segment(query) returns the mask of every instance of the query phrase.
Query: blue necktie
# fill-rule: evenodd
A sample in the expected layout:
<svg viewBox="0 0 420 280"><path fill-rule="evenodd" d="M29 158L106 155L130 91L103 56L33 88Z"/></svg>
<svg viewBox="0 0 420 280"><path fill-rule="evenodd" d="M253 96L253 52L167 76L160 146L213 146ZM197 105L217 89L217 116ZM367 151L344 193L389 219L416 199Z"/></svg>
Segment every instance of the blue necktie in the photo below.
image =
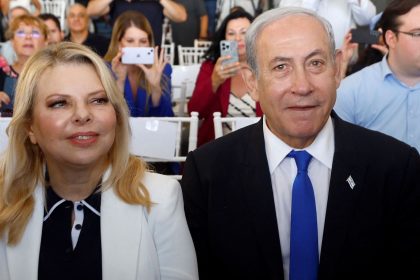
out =
<svg viewBox="0 0 420 280"><path fill-rule="evenodd" d="M307 172L309 163L312 157L307 151L293 151L288 154L288 157L293 157L296 163L298 172L294 181L292 192L290 247L290 271L289 280L316 280L318 271L318 244L317 221L315 198L313 188Z"/></svg>

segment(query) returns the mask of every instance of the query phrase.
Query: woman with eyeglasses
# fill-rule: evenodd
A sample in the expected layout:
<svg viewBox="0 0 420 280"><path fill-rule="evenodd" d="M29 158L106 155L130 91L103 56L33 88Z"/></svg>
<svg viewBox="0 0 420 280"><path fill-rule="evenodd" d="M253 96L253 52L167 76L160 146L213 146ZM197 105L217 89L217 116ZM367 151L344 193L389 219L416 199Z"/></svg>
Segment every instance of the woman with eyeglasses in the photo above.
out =
<svg viewBox="0 0 420 280"><path fill-rule="evenodd" d="M48 29L41 19L31 15L21 15L12 21L6 35L11 40L13 48L17 56L16 61L8 68L5 64L0 70L0 108L1 116L5 117L10 117L13 112L13 106L14 92L16 81L26 62L30 56L47 45Z"/></svg>

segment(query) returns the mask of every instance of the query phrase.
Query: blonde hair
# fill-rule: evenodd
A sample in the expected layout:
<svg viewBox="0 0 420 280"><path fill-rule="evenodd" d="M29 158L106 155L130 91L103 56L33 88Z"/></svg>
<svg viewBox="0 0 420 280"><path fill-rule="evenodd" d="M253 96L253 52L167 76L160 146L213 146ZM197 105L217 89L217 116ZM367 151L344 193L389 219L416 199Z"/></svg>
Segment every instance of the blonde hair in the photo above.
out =
<svg viewBox="0 0 420 280"><path fill-rule="evenodd" d="M108 154L108 163L112 168L109 177L102 183L101 192L112 187L116 193L125 203L144 205L149 211L151 206L150 196L146 188L141 182L147 165L140 159L129 154L129 141L131 132L129 125L129 113L124 97L119 91L111 72L100 57L84 46L69 42L64 42L46 48L37 53L28 60L19 78L16 90L14 114L7 131L9 137L8 148L0 160L0 236L8 235L8 244L15 244L19 241L32 214L34 206L34 199L33 195L37 182L45 184L44 172L45 160L39 147L29 141L28 131L31 121L34 102L37 92L37 84L45 70L64 64L87 64L93 66L116 113L117 121L115 140Z"/></svg>
<svg viewBox="0 0 420 280"><path fill-rule="evenodd" d="M47 40L48 34L48 29L46 25L43 20L39 18L32 15L21 15L12 20L8 29L6 33L6 38L9 39L13 38L15 33L20 26L22 24L26 24L25 25L38 27L43 35L45 40Z"/></svg>

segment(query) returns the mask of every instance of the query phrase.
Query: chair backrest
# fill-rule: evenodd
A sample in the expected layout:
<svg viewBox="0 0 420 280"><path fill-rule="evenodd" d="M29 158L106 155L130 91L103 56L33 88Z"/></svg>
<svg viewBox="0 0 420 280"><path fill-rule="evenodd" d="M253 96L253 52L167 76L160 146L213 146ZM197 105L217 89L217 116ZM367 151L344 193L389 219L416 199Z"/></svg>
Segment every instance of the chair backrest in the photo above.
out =
<svg viewBox="0 0 420 280"><path fill-rule="evenodd" d="M161 44L165 44L172 43L173 41L172 32L172 28L169 19L166 17L164 17L164 20L162 26L162 35Z"/></svg>
<svg viewBox="0 0 420 280"><path fill-rule="evenodd" d="M223 124L228 124L230 128L231 131L237 130L244 127L255 123L259 121L261 117L221 117L221 113L219 112L214 112L213 115L215 138L218 138L224 135L223 126Z"/></svg>
<svg viewBox="0 0 420 280"><path fill-rule="evenodd" d="M54 15L59 19L61 28L64 31L66 28L66 20L65 22L67 3L71 3L66 0L40 0L41 8L42 6L41 12L44 13L50 13Z"/></svg>
<svg viewBox="0 0 420 280"><path fill-rule="evenodd" d="M6 149L8 142L8 137L6 133L6 129L10 122L11 118L0 117L0 155Z"/></svg>
<svg viewBox="0 0 420 280"><path fill-rule="evenodd" d="M187 152L194 150L197 146L198 120L198 112L192 112L190 117L131 117L130 122L132 134L130 149L131 153L135 155L140 156L147 162L185 162ZM188 141L188 148L183 152L184 143ZM188 137L183 138L183 133L188 129ZM181 176L175 176L177 179Z"/></svg>
<svg viewBox="0 0 420 280"><path fill-rule="evenodd" d="M180 45L178 45L178 59L179 65L183 65L200 64L203 60L204 62L204 55L207 50L207 48L203 47L184 47Z"/></svg>
<svg viewBox="0 0 420 280"><path fill-rule="evenodd" d="M132 134L130 148L130 152L135 155L140 156L145 160L149 162L182 162L186 160L186 154L190 151L194 150L197 146L198 121L198 112L192 112L190 117L138 117L140 118L130 117L130 123ZM8 139L6 133L6 129L10 122L11 118L0 118L0 153L6 150ZM183 138L184 132L188 132L188 137ZM180 180L180 175L174 177Z"/></svg>
<svg viewBox="0 0 420 280"><path fill-rule="evenodd" d="M174 104L174 111L177 116L186 116L186 107L187 101L191 98L195 85L196 80L201 66L200 64L184 65L174 65L171 79L172 87L172 101Z"/></svg>
<svg viewBox="0 0 420 280"><path fill-rule="evenodd" d="M142 157L146 161L151 163L156 162L184 162L188 152L194 150L197 146L198 122L198 112L192 112L190 117L148 117L130 118L130 123L132 132L132 136L130 150L132 154ZM172 176L177 179L181 179L181 174ZM184 136L188 131L188 137Z"/></svg>
<svg viewBox="0 0 420 280"><path fill-rule="evenodd" d="M208 49L211 46L212 42L213 41L201 40L195 39L194 42L194 47L200 47Z"/></svg>
<svg viewBox="0 0 420 280"><path fill-rule="evenodd" d="M162 46L164 49L164 54L167 61L172 65L174 65L175 53L175 45L174 43L166 44L165 45L162 41Z"/></svg>

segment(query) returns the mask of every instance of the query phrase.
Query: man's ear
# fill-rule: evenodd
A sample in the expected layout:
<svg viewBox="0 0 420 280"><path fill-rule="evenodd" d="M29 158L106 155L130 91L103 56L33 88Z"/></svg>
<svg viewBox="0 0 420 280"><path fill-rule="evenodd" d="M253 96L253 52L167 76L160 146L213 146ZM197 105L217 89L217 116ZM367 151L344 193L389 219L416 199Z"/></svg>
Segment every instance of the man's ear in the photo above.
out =
<svg viewBox="0 0 420 280"><path fill-rule="evenodd" d="M385 42L389 49L391 49L395 47L397 40L398 42L397 34L394 32L390 30L386 30L384 38L385 38Z"/></svg>
<svg viewBox="0 0 420 280"><path fill-rule="evenodd" d="M348 64L347 62L343 62L343 52L339 49L337 50L336 50L334 58L335 66L335 75L336 88L338 88L342 79L345 77L345 73L347 69Z"/></svg>
<svg viewBox="0 0 420 280"><path fill-rule="evenodd" d="M242 77L245 82L246 85L249 93L253 100L257 102L259 101L258 88L258 81L254 71L251 70L249 66L247 66L242 69Z"/></svg>

